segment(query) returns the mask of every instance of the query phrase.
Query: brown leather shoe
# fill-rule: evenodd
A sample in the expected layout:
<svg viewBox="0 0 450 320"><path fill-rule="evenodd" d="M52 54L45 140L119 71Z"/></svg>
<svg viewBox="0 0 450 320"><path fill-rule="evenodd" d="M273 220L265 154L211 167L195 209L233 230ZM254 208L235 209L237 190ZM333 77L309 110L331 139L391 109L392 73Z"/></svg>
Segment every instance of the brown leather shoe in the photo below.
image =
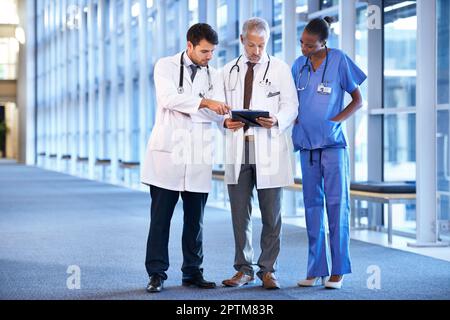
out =
<svg viewBox="0 0 450 320"><path fill-rule="evenodd" d="M280 285L274 274L270 272L265 272L262 279L263 283L263 287L266 289L280 289Z"/></svg>
<svg viewBox="0 0 450 320"><path fill-rule="evenodd" d="M246 274L242 272L237 272L231 279L227 279L222 281L222 284L229 287L238 287L242 286L254 281L254 277Z"/></svg>

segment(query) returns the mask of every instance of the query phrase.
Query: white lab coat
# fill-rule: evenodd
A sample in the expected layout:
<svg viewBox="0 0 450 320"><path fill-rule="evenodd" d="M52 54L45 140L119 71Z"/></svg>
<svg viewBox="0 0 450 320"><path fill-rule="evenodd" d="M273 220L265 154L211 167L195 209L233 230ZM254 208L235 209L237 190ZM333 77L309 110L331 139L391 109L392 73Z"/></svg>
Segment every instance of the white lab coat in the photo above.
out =
<svg viewBox="0 0 450 320"><path fill-rule="evenodd" d="M155 66L154 75L157 109L155 123L147 147L145 159L141 173L141 183L175 191L185 191L203 193L207 193L211 190L212 172L213 134L212 122L219 121L223 118L206 109L199 110L201 100L200 93L206 93L206 98L222 101L224 100L222 79L218 72L211 67L209 67L213 89L208 91L209 85L207 69L203 68L197 72L193 84L190 78L190 73L187 66L184 67L184 93L178 94L181 52L174 56L160 59Z"/></svg>
<svg viewBox="0 0 450 320"><path fill-rule="evenodd" d="M294 184L294 156L291 136L292 126L298 114L298 100L296 88L293 80L290 68L287 64L279 59L272 57L266 78L271 82L271 86L264 86L260 84L264 76L268 60L267 56L260 64L254 67L254 81L250 109L268 111L278 119L278 126L268 129L258 127L253 128L253 133L255 137L255 154L257 189L262 189L288 186ZM245 54L238 63L240 71L238 76L235 67L230 80L230 71L237 59L230 62L222 69L226 101L233 109L243 109L244 82L247 69ZM226 184L238 184L244 146L244 129L233 132L227 129L226 142L226 153L225 180ZM232 90L235 85L236 89ZM274 96L268 97L269 94Z"/></svg>

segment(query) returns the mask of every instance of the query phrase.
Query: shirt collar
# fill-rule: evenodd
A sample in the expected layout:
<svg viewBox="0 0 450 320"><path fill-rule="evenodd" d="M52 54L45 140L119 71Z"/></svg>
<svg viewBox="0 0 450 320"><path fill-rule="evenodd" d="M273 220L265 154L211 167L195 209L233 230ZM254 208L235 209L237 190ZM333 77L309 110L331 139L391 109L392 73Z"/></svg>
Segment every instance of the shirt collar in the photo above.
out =
<svg viewBox="0 0 450 320"><path fill-rule="evenodd" d="M194 64L190 58L189 57L187 53L187 51L185 51L184 54L184 62L185 66L189 67Z"/></svg>

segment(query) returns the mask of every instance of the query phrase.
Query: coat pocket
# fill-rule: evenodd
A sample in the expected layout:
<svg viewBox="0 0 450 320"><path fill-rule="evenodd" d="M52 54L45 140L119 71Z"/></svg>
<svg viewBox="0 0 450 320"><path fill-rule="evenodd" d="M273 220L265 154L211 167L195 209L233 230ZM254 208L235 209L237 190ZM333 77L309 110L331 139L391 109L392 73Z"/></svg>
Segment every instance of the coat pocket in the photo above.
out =
<svg viewBox="0 0 450 320"><path fill-rule="evenodd" d="M156 151L167 152L172 152L173 148L172 133L173 131L171 127L167 125L158 125L153 128L150 139L150 145L149 143L150 150Z"/></svg>

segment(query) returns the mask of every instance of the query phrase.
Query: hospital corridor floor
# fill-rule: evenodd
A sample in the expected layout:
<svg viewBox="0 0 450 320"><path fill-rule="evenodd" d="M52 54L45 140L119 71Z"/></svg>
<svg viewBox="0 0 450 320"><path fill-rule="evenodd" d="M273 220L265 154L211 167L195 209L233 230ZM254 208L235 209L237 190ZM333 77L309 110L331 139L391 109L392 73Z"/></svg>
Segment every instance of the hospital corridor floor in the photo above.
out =
<svg viewBox="0 0 450 320"><path fill-rule="evenodd" d="M282 233L282 243L277 274L283 289L274 291L262 289L259 279L253 284L239 288L225 288L220 285L223 280L233 275L234 245L230 211L207 207L204 219L204 277L219 284L214 291L181 287L181 255L182 207L178 204L172 221L169 250L171 264L163 293L149 294L145 290L148 279L144 265L145 253L149 222L149 197L148 193L79 178L64 174L16 164L1 164L0 169L0 299L72 299L205 300L344 300L450 299L450 262L353 240L350 247L354 273L345 277L343 289L339 290L327 290L322 287L300 288L295 284L306 275L307 239L306 229L284 223ZM262 223L256 217L253 221L253 240L256 261L259 253L259 237Z"/></svg>

